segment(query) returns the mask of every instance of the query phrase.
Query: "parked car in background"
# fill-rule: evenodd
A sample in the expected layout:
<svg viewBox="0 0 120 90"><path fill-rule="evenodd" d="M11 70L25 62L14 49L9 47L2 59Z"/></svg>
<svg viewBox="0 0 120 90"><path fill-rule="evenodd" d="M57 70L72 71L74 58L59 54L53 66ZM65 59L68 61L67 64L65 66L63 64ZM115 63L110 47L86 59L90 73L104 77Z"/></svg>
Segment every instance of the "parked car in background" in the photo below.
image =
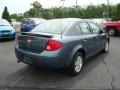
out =
<svg viewBox="0 0 120 90"><path fill-rule="evenodd" d="M14 29L8 21L4 19L0 19L0 39L9 38L13 40L15 39L15 30Z"/></svg>
<svg viewBox="0 0 120 90"><path fill-rule="evenodd" d="M39 24L44 21L45 21L45 19L39 18L26 18L26 20L25 18L21 24L21 32L29 32Z"/></svg>
<svg viewBox="0 0 120 90"><path fill-rule="evenodd" d="M112 36L116 35L120 33L120 21L116 21L112 22L108 22L104 23L104 25L106 29L110 36Z"/></svg>
<svg viewBox="0 0 120 90"><path fill-rule="evenodd" d="M99 26L92 22L85 20L78 19L74 19L70 18L71 19L58 19L48 20L40 24L30 32L28 33L22 32L24 33L19 34L17 40L17 44L15 48L15 52L17 59L18 57L18 62L23 62L30 65L42 67L47 68L52 68L56 69L59 68L63 68L67 69L70 74L75 75L79 74L82 68L85 61L90 57L101 51L108 52L109 48L109 38L108 34L103 32L99 27Z"/></svg>

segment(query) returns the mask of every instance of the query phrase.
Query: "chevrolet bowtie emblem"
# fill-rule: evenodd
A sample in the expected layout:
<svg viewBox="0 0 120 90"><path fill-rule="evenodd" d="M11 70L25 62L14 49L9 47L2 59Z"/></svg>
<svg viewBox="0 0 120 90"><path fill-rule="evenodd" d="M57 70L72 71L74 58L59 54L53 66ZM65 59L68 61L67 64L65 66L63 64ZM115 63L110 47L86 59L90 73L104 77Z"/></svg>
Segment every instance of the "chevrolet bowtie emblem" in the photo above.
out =
<svg viewBox="0 0 120 90"><path fill-rule="evenodd" d="M31 43L33 41L31 40L27 40L28 43Z"/></svg>

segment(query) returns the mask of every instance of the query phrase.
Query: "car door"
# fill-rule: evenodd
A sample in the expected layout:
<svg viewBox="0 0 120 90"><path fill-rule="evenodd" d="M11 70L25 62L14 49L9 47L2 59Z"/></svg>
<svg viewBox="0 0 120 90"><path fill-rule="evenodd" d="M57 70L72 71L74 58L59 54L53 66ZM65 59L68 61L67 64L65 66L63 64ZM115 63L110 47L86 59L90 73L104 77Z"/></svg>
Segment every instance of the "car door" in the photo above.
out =
<svg viewBox="0 0 120 90"><path fill-rule="evenodd" d="M100 26L98 26L94 23L89 23L90 27L92 31L93 35L95 35L96 39L96 45L95 50L96 48L96 53L103 49L105 44L106 38L105 33L100 33L101 29L98 27Z"/></svg>
<svg viewBox="0 0 120 90"><path fill-rule="evenodd" d="M90 28L87 22L80 22L79 24L82 34L82 40L86 49L86 53L87 57L89 57L95 54L95 48L94 50L96 41L95 35L91 33Z"/></svg>

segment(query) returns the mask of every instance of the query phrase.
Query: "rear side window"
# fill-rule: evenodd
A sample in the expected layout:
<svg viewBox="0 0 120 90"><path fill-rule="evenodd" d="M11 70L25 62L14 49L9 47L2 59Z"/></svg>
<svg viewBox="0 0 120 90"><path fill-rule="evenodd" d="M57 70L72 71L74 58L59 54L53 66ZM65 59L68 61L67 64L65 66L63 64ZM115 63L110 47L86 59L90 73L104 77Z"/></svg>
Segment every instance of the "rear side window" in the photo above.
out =
<svg viewBox="0 0 120 90"><path fill-rule="evenodd" d="M75 31L77 34L81 34L82 33L80 28L79 24L75 24Z"/></svg>
<svg viewBox="0 0 120 90"><path fill-rule="evenodd" d="M100 29L97 25L93 23L89 23L90 27L91 27L92 31L94 34L98 34L100 30Z"/></svg>
<svg viewBox="0 0 120 90"><path fill-rule="evenodd" d="M82 33L86 35L87 34L91 34L89 27L90 26L86 23L79 23L80 28L82 32Z"/></svg>

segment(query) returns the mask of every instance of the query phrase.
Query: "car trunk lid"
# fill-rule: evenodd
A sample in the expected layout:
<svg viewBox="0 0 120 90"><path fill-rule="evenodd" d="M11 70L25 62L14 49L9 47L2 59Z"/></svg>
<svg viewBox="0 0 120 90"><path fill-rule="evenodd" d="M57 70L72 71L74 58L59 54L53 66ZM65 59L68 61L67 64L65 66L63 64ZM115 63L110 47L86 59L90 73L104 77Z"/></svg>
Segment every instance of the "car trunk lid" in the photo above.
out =
<svg viewBox="0 0 120 90"><path fill-rule="evenodd" d="M40 52L44 51L45 48L49 39L50 39L54 36L50 35L37 34L31 33L21 33L18 37L19 43L18 44L20 49L22 49L22 50L34 53L42 53Z"/></svg>

